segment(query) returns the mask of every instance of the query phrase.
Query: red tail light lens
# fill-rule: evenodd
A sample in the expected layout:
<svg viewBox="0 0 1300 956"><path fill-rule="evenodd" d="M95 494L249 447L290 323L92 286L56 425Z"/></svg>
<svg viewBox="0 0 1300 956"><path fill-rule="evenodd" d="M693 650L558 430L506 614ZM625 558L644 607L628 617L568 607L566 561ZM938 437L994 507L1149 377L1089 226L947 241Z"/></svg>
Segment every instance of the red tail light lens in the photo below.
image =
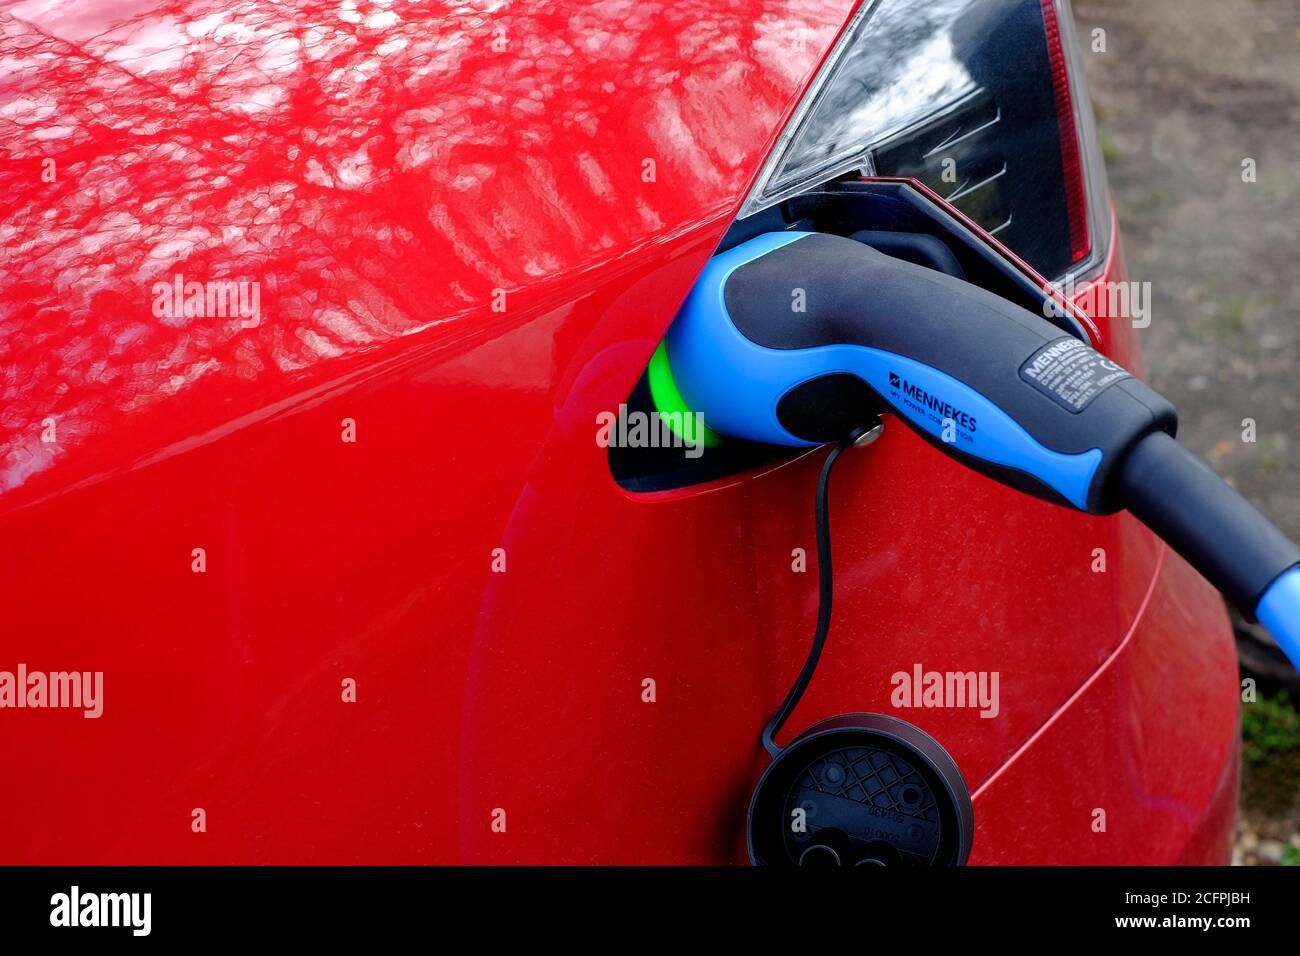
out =
<svg viewBox="0 0 1300 956"><path fill-rule="evenodd" d="M1072 263L1086 258L1090 248L1083 168L1070 79L1055 0L1040 0L1051 67L1051 79L1054 92L1069 229Z"/></svg>

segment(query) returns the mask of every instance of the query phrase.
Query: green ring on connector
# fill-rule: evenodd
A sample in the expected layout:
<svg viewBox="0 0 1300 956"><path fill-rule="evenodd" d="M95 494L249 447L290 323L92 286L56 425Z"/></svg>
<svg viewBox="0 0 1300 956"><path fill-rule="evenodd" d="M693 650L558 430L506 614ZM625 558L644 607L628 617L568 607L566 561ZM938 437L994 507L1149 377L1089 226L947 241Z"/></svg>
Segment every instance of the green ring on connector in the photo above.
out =
<svg viewBox="0 0 1300 956"><path fill-rule="evenodd" d="M651 359L647 369L650 392L656 409L668 424L669 428L685 442L692 445L701 444L706 447L718 446L723 440L723 436L715 432L701 422L702 435L698 441L694 435L696 420L695 415L689 408L680 393L671 370L665 342L661 341Z"/></svg>

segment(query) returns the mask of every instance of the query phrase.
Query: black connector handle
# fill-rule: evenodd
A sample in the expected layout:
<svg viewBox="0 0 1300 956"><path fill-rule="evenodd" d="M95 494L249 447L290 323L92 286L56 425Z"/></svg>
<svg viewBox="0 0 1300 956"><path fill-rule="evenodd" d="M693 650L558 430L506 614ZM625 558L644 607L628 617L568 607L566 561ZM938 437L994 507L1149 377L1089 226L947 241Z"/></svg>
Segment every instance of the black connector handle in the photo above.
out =
<svg viewBox="0 0 1300 956"><path fill-rule="evenodd" d="M1300 549L1255 508L1194 455L1168 435L1157 431L1136 444L1123 460L1116 476L1119 497L1130 511L1221 590L1245 614L1252 617L1258 603L1269 586L1287 570L1300 562Z"/></svg>

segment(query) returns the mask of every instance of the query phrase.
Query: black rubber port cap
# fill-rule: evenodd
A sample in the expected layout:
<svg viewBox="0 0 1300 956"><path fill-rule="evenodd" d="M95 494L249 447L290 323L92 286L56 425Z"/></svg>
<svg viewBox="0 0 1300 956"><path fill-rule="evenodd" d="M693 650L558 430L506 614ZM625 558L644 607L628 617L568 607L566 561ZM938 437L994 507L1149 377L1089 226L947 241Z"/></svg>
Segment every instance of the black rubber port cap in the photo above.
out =
<svg viewBox="0 0 1300 956"><path fill-rule="evenodd" d="M794 866L948 866L964 864L970 854L974 815L968 789L952 758L933 738L906 722L885 715L842 715L812 726L781 751L760 780L751 801L748 824L750 861L757 865Z"/></svg>

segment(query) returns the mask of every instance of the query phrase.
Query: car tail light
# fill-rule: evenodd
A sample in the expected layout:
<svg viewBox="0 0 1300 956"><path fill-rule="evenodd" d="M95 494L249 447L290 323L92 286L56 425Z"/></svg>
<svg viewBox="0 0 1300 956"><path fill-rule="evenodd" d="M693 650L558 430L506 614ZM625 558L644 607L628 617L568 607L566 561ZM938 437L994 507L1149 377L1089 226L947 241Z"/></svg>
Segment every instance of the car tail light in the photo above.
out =
<svg viewBox="0 0 1300 956"><path fill-rule="evenodd" d="M919 179L1049 278L1082 277L1104 261L1110 232L1104 175L1075 44L1068 0L865 0L826 61L769 158L741 212L742 218L835 178L846 175L901 176Z"/></svg>

